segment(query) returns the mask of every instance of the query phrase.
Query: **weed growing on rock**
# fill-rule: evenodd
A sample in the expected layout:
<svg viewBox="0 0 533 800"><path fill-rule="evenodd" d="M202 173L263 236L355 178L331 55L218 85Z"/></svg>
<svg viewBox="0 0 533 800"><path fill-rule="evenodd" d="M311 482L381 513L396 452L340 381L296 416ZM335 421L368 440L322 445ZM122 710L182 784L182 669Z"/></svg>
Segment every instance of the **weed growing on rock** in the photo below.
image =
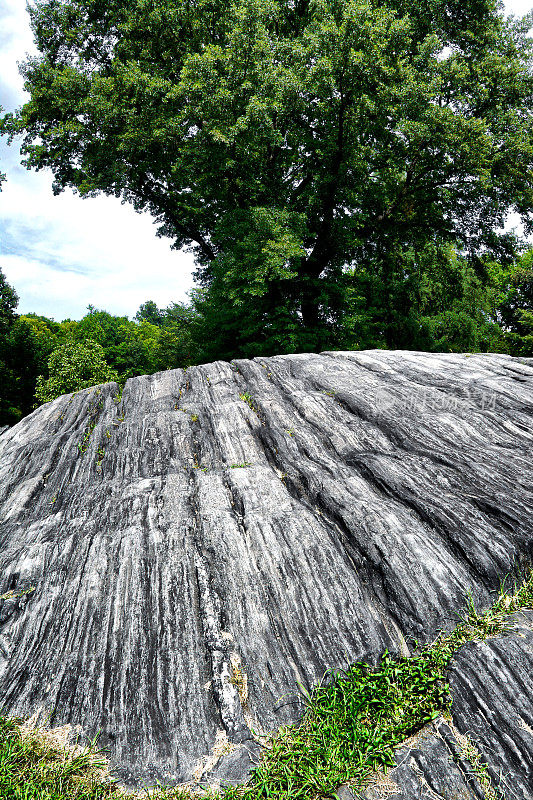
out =
<svg viewBox="0 0 533 800"><path fill-rule="evenodd" d="M315 800L330 796L342 784L351 784L356 791L362 789L375 772L385 772L395 764L395 748L441 714L449 714L451 700L446 674L452 657L467 642L486 639L504 633L510 614L533 607L533 576L531 572L510 594L501 590L492 607L486 612L478 613L470 599L464 615L453 631L441 634L433 644L420 648L412 658L397 658L385 652L377 668L359 662L340 672L327 674L323 683L304 695L307 708L301 723L284 727L267 739L261 760L246 785L199 793L190 787L160 788L149 794L155 800L181 800L201 796L209 800ZM103 768L104 760L93 744L89 748L67 752L44 744L42 739L24 733L21 721L0 718L0 797L12 800L102 800L123 800L148 796L144 793L128 793L113 783ZM462 750L487 797L492 791L487 770L477 750L468 746ZM235 686L239 684L239 675L234 673Z"/></svg>
<svg viewBox="0 0 533 800"><path fill-rule="evenodd" d="M244 392L239 395L240 399L246 403L254 413L258 414L258 408L256 402L252 396L248 392Z"/></svg>
<svg viewBox="0 0 533 800"><path fill-rule="evenodd" d="M96 426L97 421L98 420L94 419L86 426L82 440L82 441L77 444L78 449L81 455L85 454L88 448L90 438Z"/></svg>
<svg viewBox="0 0 533 800"><path fill-rule="evenodd" d="M32 586L26 589L16 590L11 590L1 595L0 596L0 601L12 601L21 598L34 592L36 588Z"/></svg>
<svg viewBox="0 0 533 800"><path fill-rule="evenodd" d="M470 765L470 771L469 775L475 779L483 791L484 800L502 800L502 794L495 788L487 766L483 761L481 753L470 738L466 735L462 735L456 730L454 730L454 736L458 743L461 758Z"/></svg>
<svg viewBox="0 0 533 800"><path fill-rule="evenodd" d="M84 455L89 446L89 441L97 424L100 414L104 407L103 399L97 403L95 402L89 405L88 414L89 412L89 422L85 428L82 440L77 445L80 455ZM97 389L94 395L99 395L101 390Z"/></svg>

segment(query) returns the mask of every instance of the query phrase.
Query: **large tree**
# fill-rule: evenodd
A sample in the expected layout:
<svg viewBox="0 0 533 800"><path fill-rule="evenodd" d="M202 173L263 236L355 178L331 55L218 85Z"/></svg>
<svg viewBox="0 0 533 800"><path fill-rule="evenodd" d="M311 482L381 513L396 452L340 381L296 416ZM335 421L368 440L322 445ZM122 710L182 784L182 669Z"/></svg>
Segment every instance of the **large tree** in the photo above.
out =
<svg viewBox="0 0 533 800"><path fill-rule="evenodd" d="M175 248L192 247L197 257L210 331L221 339L220 349L254 352L315 347L329 342L350 289L349 275L360 269L379 275L385 313L392 312L393 286L403 272L405 254L454 243L473 258L488 252L508 259L514 243L500 233L509 211L519 212L529 232L533 217L533 118L532 42L527 37L530 20L504 20L501 3L489 0L193 0L36 0L30 12L39 56L28 60L22 69L31 98L16 115L5 118L4 130L24 135L22 149L29 167L53 169L55 192L70 186L84 195L113 194L152 214L159 224L159 234L172 238Z"/></svg>

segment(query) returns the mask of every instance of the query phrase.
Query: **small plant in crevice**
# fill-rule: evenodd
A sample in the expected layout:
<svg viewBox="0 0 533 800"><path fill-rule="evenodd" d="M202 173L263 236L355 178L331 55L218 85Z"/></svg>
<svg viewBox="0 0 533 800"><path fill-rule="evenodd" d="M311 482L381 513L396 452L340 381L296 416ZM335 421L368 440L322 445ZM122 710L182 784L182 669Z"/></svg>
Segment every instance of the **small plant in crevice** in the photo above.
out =
<svg viewBox="0 0 533 800"><path fill-rule="evenodd" d="M89 417L89 421L85 428L82 440L77 445L78 450L81 455L85 454L89 446L89 442L98 421L98 419L104 407L104 402L103 398L96 402L90 404L88 409ZM101 393L101 389L97 388L94 393L96 397Z"/></svg>
<svg viewBox="0 0 533 800"><path fill-rule="evenodd" d="M459 747L459 752L461 760L469 765L468 778L474 778L481 788L484 800L505 800L500 787L496 788L493 782L487 765L483 760L481 753L469 736L460 734L457 730L454 730L454 735Z"/></svg>
<svg viewBox="0 0 533 800"><path fill-rule="evenodd" d="M266 376L269 380L272 376L272 372L270 371L269 370L268 365L264 364L266 363L261 363L261 367L265 370L267 370L267 372Z"/></svg>
<svg viewBox="0 0 533 800"><path fill-rule="evenodd" d="M96 426L97 422L95 417L86 427L83 436L82 441L77 444L77 447L81 455L85 454L88 448L90 438Z"/></svg>
<svg viewBox="0 0 533 800"><path fill-rule="evenodd" d="M35 591L35 586L31 586L25 589L15 590L11 590L1 595L0 596L0 601L12 601L23 597L29 595Z"/></svg>
<svg viewBox="0 0 533 800"><path fill-rule="evenodd" d="M203 472L207 472L208 470L208 466L206 465L202 465L201 461L199 460L198 455L197 453L193 453L193 469L198 470Z"/></svg>
<svg viewBox="0 0 533 800"><path fill-rule="evenodd" d="M189 409L185 408L180 408L176 403L175 408L176 410L180 410L183 414L189 415L191 421L193 422L197 422L199 418L197 413L189 411Z"/></svg>
<svg viewBox="0 0 533 800"><path fill-rule="evenodd" d="M234 663L232 660L231 669L231 674L229 681L237 690L241 704L245 708L248 702L248 679L240 663Z"/></svg>
<svg viewBox="0 0 533 800"><path fill-rule="evenodd" d="M249 407L254 413L259 414L259 410L255 400L250 393L244 392L239 394L239 398L249 406Z"/></svg>

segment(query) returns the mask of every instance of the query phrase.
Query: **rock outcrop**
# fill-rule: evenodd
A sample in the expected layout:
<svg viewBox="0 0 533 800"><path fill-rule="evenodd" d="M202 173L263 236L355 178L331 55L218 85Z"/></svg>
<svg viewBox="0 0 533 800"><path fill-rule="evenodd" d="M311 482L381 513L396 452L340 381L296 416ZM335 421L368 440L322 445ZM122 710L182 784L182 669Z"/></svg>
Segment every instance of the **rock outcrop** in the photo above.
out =
<svg viewBox="0 0 533 800"><path fill-rule="evenodd" d="M512 616L505 635L482 642L473 642L463 647L454 660L451 672L452 721L440 720L416 736L414 742L399 750L396 758L398 766L364 793L362 800L467 800L530 800L533 796L533 611ZM356 797L347 786L338 794L346 800Z"/></svg>
<svg viewBox="0 0 533 800"><path fill-rule="evenodd" d="M408 654L414 640L430 641L440 628L452 628L469 592L478 606L487 606L501 579L531 559L533 548L533 364L497 355L440 355L377 351L285 356L207 365L130 379L121 397L112 383L49 402L0 436L0 591L34 589L0 611L0 707L27 716L41 708L53 724L73 723L108 746L116 772L126 783L244 777L262 732L296 718L301 710L296 684L313 685L327 669L362 659L374 662L385 649ZM486 654L471 646L457 661L456 687L466 726L478 713L465 697L472 692L461 676L473 674ZM510 752L509 736L500 746Z"/></svg>

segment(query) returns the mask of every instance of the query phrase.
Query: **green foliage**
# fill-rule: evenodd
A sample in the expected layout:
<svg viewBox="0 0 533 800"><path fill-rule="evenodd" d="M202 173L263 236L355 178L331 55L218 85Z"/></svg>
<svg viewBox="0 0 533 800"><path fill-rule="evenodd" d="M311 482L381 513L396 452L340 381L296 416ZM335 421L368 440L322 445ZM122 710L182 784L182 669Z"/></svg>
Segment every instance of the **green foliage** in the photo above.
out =
<svg viewBox="0 0 533 800"><path fill-rule="evenodd" d="M513 352L513 330L505 313L509 287L513 285L515 273L523 274L518 266L526 255L508 264L496 262L486 257L479 259L461 255L453 246L437 247L431 244L418 251L410 250L398 253L385 276L380 269L352 271L347 292L346 309L337 334L341 347L360 349L376 347L445 352L511 352L525 356L526 344L522 341L522 353ZM529 298L523 297L521 301L524 309L533 307Z"/></svg>
<svg viewBox="0 0 533 800"><path fill-rule="evenodd" d="M493 292L494 296L495 317L505 331L505 338L508 352L515 356L533 357L533 248L528 250L515 262L507 269L500 264L495 262L490 265L494 288Z"/></svg>
<svg viewBox="0 0 533 800"><path fill-rule="evenodd" d="M117 380L117 375L107 364L103 348L97 342L87 339L82 342L77 342L70 340L53 351L48 361L48 378L39 377L37 381L36 396L40 402L48 402L64 394L70 393L102 383Z"/></svg>
<svg viewBox="0 0 533 800"><path fill-rule="evenodd" d="M75 339L80 342L90 338L102 345L107 360L111 367L117 371L121 383L130 377L141 374L151 374L161 370L186 366L197 361L198 349L193 332L197 314L190 308L182 304L173 303L166 309L159 309L151 300L140 307L133 322L126 317L117 317L89 306L89 312L77 325L73 333Z"/></svg>
<svg viewBox="0 0 533 800"><path fill-rule="evenodd" d="M2 183L5 181L6 175L0 171L0 192L2 189ZM3 110L2 106L0 106L0 116Z"/></svg>
<svg viewBox="0 0 533 800"><path fill-rule="evenodd" d="M113 315L90 306L86 315L79 321L68 320L58 323L51 319L31 313L18 317L15 311L18 300L17 295L0 270L0 424L13 424L34 408L36 387L38 401L45 402L64 392L68 392L109 379L118 380L123 384L130 377L198 363L202 350L200 343L205 332L199 328L199 314L193 307L179 303L171 303L167 308L159 309L151 301L141 306L135 320ZM64 359L55 352L70 353L73 343L83 348L76 351L79 356L87 342L93 355L85 357L87 366L59 363ZM94 360L94 342L101 347L108 370Z"/></svg>
<svg viewBox="0 0 533 800"><path fill-rule="evenodd" d="M480 614L470 601L460 623L450 633L442 632L434 643L422 648L410 658L397 658L385 652L376 668L359 662L342 671L327 673L323 682L309 692L302 690L308 708L301 722L281 729L269 738L261 759L247 784L205 793L207 800L285 800L301 798L316 800L329 796L342 784L348 782L357 790L363 788L375 769L393 767L395 748L433 719L449 712L451 700L446 675L452 656L467 642L486 639L504 633L510 613L533 608L533 575L531 571L509 594L501 590L492 607ZM19 721L0 717L0 795L8 800L62 800L66 798L124 800L142 796L125 792L109 781L101 770L105 765L94 745L77 752L62 749L42 732L24 730ZM469 746L462 751L486 791L491 789L489 778L476 750ZM156 800L186 800L193 796L184 788L158 788L149 794Z"/></svg>
<svg viewBox="0 0 533 800"><path fill-rule="evenodd" d="M13 424L31 410L36 376L38 372L39 359L31 329L23 318L19 318L16 313L18 297L13 288L8 283L0 269L0 425Z"/></svg>
<svg viewBox="0 0 533 800"><path fill-rule="evenodd" d="M82 195L113 194L151 213L177 249L189 245L197 256L206 352L227 356L263 354L328 347L343 339L343 318L362 315L356 339L393 346L416 334L416 307L399 265L406 258L420 258L428 246L441 250L453 244L470 257L505 259L516 245L501 231L509 210L517 211L531 230L533 195L532 41L527 37L530 19L506 21L496 0L463 3L343 0L243 0L190 3L185 0L111 0L107 4L90 0L38 0L30 9L39 56L28 59L23 70L30 99L16 115L6 115L1 127L9 135L22 135L27 167L52 168L56 193L70 186ZM365 289L381 294L385 323L352 305ZM157 308L146 304L141 319L160 328ZM443 319L443 328L455 335L464 320L459 309L455 321Z"/></svg>
<svg viewBox="0 0 533 800"><path fill-rule="evenodd" d="M366 269L355 267L345 271L329 294L338 312L336 318L332 308L328 325L318 324L303 337L301 325L293 319L290 302L279 293L272 309L274 287L272 283L265 295L244 270L243 279L248 288L238 306L238 330L233 310L223 303L232 290L236 306L239 297L237 269L206 289L193 291L190 305L173 303L161 310L152 300L142 305L133 320L91 307L80 321L65 320L61 323L33 314L16 316L16 294L3 277L0 349L0 424L12 424L33 408L37 376L41 376L38 399L42 401L59 391L59 383L50 394L45 388L50 377L48 363L52 353L73 342L82 345L87 341L99 343L112 374L123 385L128 377L241 355L251 357L265 353L288 353L300 350L394 348L444 352L500 352L533 357L533 248L516 257L496 261L487 255L480 259L460 252L455 246L427 244L419 250L398 248L391 256L386 268L374 262ZM84 381L60 383L62 391L72 391ZM93 383L106 378L92 377Z"/></svg>
<svg viewBox="0 0 533 800"><path fill-rule="evenodd" d="M18 296L13 288L8 284L2 271L0 269L0 330L3 334L14 321L16 316L15 311L18 304Z"/></svg>
<svg viewBox="0 0 533 800"><path fill-rule="evenodd" d="M72 800L119 800L126 795L119 791L113 782L103 780L103 773L98 772L107 765L105 759L93 746L80 749L77 753L63 747L51 736L39 731L25 728L19 720L0 717L0 796L5 800L61 800L65 798Z"/></svg>

